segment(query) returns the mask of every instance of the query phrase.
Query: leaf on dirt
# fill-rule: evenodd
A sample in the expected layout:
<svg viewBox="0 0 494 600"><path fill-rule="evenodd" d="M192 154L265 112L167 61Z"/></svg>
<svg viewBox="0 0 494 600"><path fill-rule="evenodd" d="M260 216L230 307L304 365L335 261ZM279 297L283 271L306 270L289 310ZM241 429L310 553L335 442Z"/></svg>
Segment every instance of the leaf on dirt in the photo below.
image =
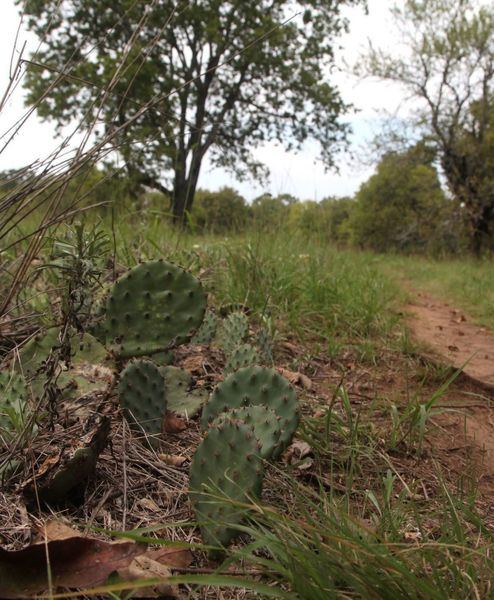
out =
<svg viewBox="0 0 494 600"><path fill-rule="evenodd" d="M156 549L149 549L145 555L158 562L171 568L186 568L192 563L193 557L189 549L170 546L163 546Z"/></svg>
<svg viewBox="0 0 494 600"><path fill-rule="evenodd" d="M458 352L459 350L459 348L457 346L453 345L449 345L448 348L451 352Z"/></svg>
<svg viewBox="0 0 494 600"><path fill-rule="evenodd" d="M153 559L146 555L142 555L134 558L128 566L116 570L121 580L126 582L154 578L165 580L171 576L171 571L167 566ZM132 598L152 598L161 597L180 598L180 594L177 586L171 585L165 581L143 588L139 588L133 591Z"/></svg>
<svg viewBox="0 0 494 600"><path fill-rule="evenodd" d="M49 586L47 575L48 568L46 559L47 553L50 561L49 565L53 588L84 588L104 584L111 573L128 565L134 558L145 550L145 546L131 542L108 542L79 536L75 536L34 544L21 550L9 552L0 548L0 598L7 599L30 597L48 590ZM57 524L49 535L67 535L67 530L62 527L56 533Z"/></svg>
<svg viewBox="0 0 494 600"><path fill-rule="evenodd" d="M204 371L205 356L201 351L200 353L188 356L183 359L181 366L182 368L192 373L197 373L202 374Z"/></svg>
<svg viewBox="0 0 494 600"><path fill-rule="evenodd" d="M313 386L312 381L308 377L301 373L297 372L293 372L283 368L278 368L279 373L284 377L292 384L298 384L307 390L311 390Z"/></svg>
<svg viewBox="0 0 494 600"><path fill-rule="evenodd" d="M179 467L182 466L187 459L186 457L174 455L166 454L159 454L159 458L166 464Z"/></svg>
<svg viewBox="0 0 494 600"><path fill-rule="evenodd" d="M187 424L185 420L174 413L169 411L167 411L164 417L163 422L163 433L179 433L187 429Z"/></svg>

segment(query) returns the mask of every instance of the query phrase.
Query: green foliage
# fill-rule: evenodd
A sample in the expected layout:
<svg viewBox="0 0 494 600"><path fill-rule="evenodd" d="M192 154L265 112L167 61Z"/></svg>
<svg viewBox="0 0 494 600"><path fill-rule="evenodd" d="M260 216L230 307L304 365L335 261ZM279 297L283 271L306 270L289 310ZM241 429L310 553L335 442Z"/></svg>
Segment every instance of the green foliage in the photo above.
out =
<svg viewBox="0 0 494 600"><path fill-rule="evenodd" d="M113 287L107 301L106 320L107 337L113 351L121 357L141 356L148 355L165 350L188 341L202 322L206 306L206 298L199 281L189 273L174 265L160 260L143 263L133 268L119 279Z"/></svg>
<svg viewBox="0 0 494 600"><path fill-rule="evenodd" d="M201 0L177 10L173 0L162 0L149 6L144 14L140 4L125 1L116 15L112 0L81 0L75 8L70 0L28 0L22 4L28 27L44 42L29 65L26 82L29 91L28 102L37 104L41 117L55 120L59 128L83 114L98 140L108 139L122 156L130 179L138 185L150 186L170 194L174 216L182 219L191 208L203 159L207 152L213 165L233 169L241 177L250 174L261 178L264 170L248 149L268 140L276 139L290 147L300 148L309 137L318 141L323 162L331 167L336 152L345 144L348 127L337 119L348 108L326 77L334 61L333 52L334 39L348 25L340 13L343 5L364 5L363 0L328 2L324 0L305 0L296 6L304 11L304 19L293 18L292 3L288 0L273 2L262 0L255 4L236 1Z"/></svg>
<svg viewBox="0 0 494 600"><path fill-rule="evenodd" d="M416 129L433 143L447 183L464 220L468 223L471 250L478 255L484 242L489 240L491 222L494 218L494 197L491 166L494 95L494 10L491 3L480 3L473 0L408 0L393 9L396 29L403 43L400 52L390 53L386 50L371 47L367 56L359 61L359 72L403 85L413 103L413 111Z"/></svg>
<svg viewBox="0 0 494 600"><path fill-rule="evenodd" d="M378 166L377 171L361 188L357 194L355 206L349 221L349 225L353 241L359 246L382 252L425 252L435 249L453 250L459 241L451 225L454 217L451 203L445 197L442 191L436 170L426 160L422 153L415 147L402 154L391 153L385 156Z"/></svg>
<svg viewBox="0 0 494 600"><path fill-rule="evenodd" d="M349 220L351 214L355 206L354 200L349 198L326 198L319 202L311 201L298 202L293 204L289 207L288 226L295 230L300 231L309 236L317 235L321 238L337 244L345 244L349 242L350 235Z"/></svg>
<svg viewBox="0 0 494 600"><path fill-rule="evenodd" d="M244 198L235 190L229 187L224 187L216 191L198 190L195 196L193 210L190 216L190 219L194 227L203 232L220 234L223 233L234 233L245 229L249 221L250 214L249 209Z"/></svg>

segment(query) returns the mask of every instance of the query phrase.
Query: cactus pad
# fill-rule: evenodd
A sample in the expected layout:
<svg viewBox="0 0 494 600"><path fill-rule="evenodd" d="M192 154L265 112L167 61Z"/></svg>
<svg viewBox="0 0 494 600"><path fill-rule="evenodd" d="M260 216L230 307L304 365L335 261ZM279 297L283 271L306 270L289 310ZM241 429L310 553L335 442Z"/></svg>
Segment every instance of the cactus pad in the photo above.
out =
<svg viewBox="0 0 494 600"><path fill-rule="evenodd" d="M246 315L241 312L234 312L227 316L222 322L218 337L218 343L223 350L226 356L230 356L237 346L241 344L248 335L248 320Z"/></svg>
<svg viewBox="0 0 494 600"><path fill-rule="evenodd" d="M194 336L191 341L193 344L204 345L210 344L213 340L215 336L217 327L217 318L212 311L208 310L205 315L202 325Z"/></svg>
<svg viewBox="0 0 494 600"><path fill-rule="evenodd" d="M165 383L164 379L157 366L151 361L136 359L128 364L121 374L118 390L121 405L130 424L134 429L143 430L147 436L151 436L149 440L154 445L158 444L162 426L162 422L166 409Z"/></svg>
<svg viewBox="0 0 494 600"><path fill-rule="evenodd" d="M259 363L259 355L256 349L249 344L241 344L234 349L229 357L224 369L224 373L228 374L238 370L238 369L251 366Z"/></svg>
<svg viewBox="0 0 494 600"><path fill-rule="evenodd" d="M227 546L239 532L234 526L241 523L245 514L245 508L237 507L235 503L247 503L260 496L263 476L263 468L262 461L258 454L258 442L249 427L242 423L229 421L211 427L207 435L198 447L192 460L190 472L189 495L201 527L202 536L206 544Z"/></svg>
<svg viewBox="0 0 494 600"><path fill-rule="evenodd" d="M202 429L205 430L214 419L221 413L236 408L247 406L261 405L271 409L281 418L280 423L281 434L279 447L276 449L274 457L278 456L289 443L298 425L298 404L295 391L286 379L272 369L255 366L241 369L230 375L216 387L208 403L204 408L201 420Z"/></svg>
<svg viewBox="0 0 494 600"><path fill-rule="evenodd" d="M192 375L186 370L171 366L160 367L160 371L164 378L165 384L165 392L168 410L184 416L189 419L198 413L207 400L208 394L206 390L198 388L191 390L192 382Z"/></svg>
<svg viewBox="0 0 494 600"><path fill-rule="evenodd" d="M38 374L51 351L60 347L59 338L59 328L52 328L47 331L45 335L38 335L34 337L24 346L20 352L20 367L18 368L25 376L28 380ZM82 363L99 364L104 362L108 354L105 348L91 334L84 334L81 338L78 334L71 337L71 351L73 364Z"/></svg>
<svg viewBox="0 0 494 600"><path fill-rule="evenodd" d="M188 341L195 331L202 323L206 306L206 297L198 280L189 273L178 267L163 261L153 261L138 265L121 277L115 284L108 298L106 313L106 323L107 339L113 352L123 358L149 355L166 350Z"/></svg>
<svg viewBox="0 0 494 600"><path fill-rule="evenodd" d="M243 407L220 414L214 422L214 424L219 424L230 421L237 422L241 422L248 426L254 434L260 444L259 451L261 458L268 460L272 457L278 447L281 433L280 426L281 419L276 414L273 410L260 405L256 406Z"/></svg>

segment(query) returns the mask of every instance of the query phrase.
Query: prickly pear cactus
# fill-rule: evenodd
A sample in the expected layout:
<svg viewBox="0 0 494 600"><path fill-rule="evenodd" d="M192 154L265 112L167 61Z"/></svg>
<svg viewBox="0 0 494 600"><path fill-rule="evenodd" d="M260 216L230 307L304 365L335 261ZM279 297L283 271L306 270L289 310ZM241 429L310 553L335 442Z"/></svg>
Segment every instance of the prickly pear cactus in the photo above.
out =
<svg viewBox="0 0 494 600"><path fill-rule="evenodd" d="M167 350L189 340L202 322L206 306L206 297L198 280L189 273L174 265L160 260L143 263L129 271L116 282L108 298L106 312L106 324L107 340L113 352L121 358L144 356Z"/></svg>
<svg viewBox="0 0 494 600"><path fill-rule="evenodd" d="M199 345L206 345L211 343L215 337L216 333L218 319L212 311L207 310L202 324L198 331L192 338L191 343Z"/></svg>
<svg viewBox="0 0 494 600"><path fill-rule="evenodd" d="M223 350L226 356L230 356L237 346L241 344L248 335L248 320L246 315L241 312L234 312L229 315L222 321L218 336L218 343Z"/></svg>
<svg viewBox="0 0 494 600"><path fill-rule="evenodd" d="M273 342L272 337L269 332L266 328L261 328L256 332L255 339L255 343L259 350L261 360L263 364L268 365L273 365Z"/></svg>
<svg viewBox="0 0 494 600"><path fill-rule="evenodd" d="M19 354L20 364L15 367L23 373L28 380L37 374L42 368L44 363L52 350L59 348L59 328L51 328L44 334L37 335L30 340L22 349ZM84 334L82 338L78 335L74 335L71 339L71 344L72 364L78 364L86 363L93 364L101 364L105 362L108 352L91 334Z"/></svg>
<svg viewBox="0 0 494 600"><path fill-rule="evenodd" d="M118 390L121 405L130 424L134 429L145 432L149 442L155 446L159 444L159 437L162 427L162 421L167 408L166 404L165 387L164 379L157 366L151 361L136 359L128 364L121 374Z"/></svg>
<svg viewBox="0 0 494 600"><path fill-rule="evenodd" d="M279 445L281 431L280 427L281 419L273 410L260 405L237 408L220 414L213 424L218 425L230 421L243 423L249 427L259 442L258 447L259 454L263 459L268 460L272 457Z"/></svg>
<svg viewBox="0 0 494 600"><path fill-rule="evenodd" d="M166 367L160 367L160 371L164 378L165 384L165 391L167 402L167 409L171 411L189 418L195 416L206 402L208 395L207 391L199 388L191 389L192 383L192 375L187 371L171 365Z"/></svg>
<svg viewBox="0 0 494 600"><path fill-rule="evenodd" d="M3 370L0 374L0 430L2 430L2 435L11 438L16 432L23 428L27 415L27 390L26 383L22 375Z"/></svg>
<svg viewBox="0 0 494 600"><path fill-rule="evenodd" d="M259 363L259 355L256 349L249 344L241 344L234 349L228 359L224 369L224 374L229 374L241 368L248 367Z"/></svg>
<svg viewBox="0 0 494 600"><path fill-rule="evenodd" d="M248 406L261 405L271 409L280 417L280 426L281 432L280 443L274 454L274 459L287 447L298 425L298 404L295 391L288 381L273 369L255 366L241 369L230 375L216 387L208 403L204 408L201 419L201 427L205 431L211 422L221 413L236 408Z"/></svg>
<svg viewBox="0 0 494 600"><path fill-rule="evenodd" d="M227 421L212 426L198 447L191 463L189 493L205 543L214 546L226 546L239 534L234 525L242 523L246 509L237 507L234 503L247 503L260 496L263 476L263 464L258 452L258 442L249 427L239 422ZM232 500L224 500L225 497Z"/></svg>

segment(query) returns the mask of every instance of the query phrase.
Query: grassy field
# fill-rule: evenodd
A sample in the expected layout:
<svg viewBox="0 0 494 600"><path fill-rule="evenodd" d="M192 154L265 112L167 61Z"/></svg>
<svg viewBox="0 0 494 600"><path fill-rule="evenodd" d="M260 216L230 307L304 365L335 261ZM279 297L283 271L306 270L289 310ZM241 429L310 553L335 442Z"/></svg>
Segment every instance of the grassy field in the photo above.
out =
<svg viewBox="0 0 494 600"><path fill-rule="evenodd" d="M313 377L316 362L324 375L316 389L300 392L304 414L298 437L306 447L306 460L288 461L270 469L263 502L243 507L248 515L245 543L236 545L223 563L200 574L184 574L174 580L188 585L191 598L219 597L216 586L222 586L224 598L268 597L312 600L333 598L445 600L494 597L491 584L494 574L492 531L481 506L475 481L452 473L434 451L434 419L441 413L436 404L454 383L445 379L432 387L415 375L420 365L412 359L398 312L406 295L399 284L402 277L465 305L482 322L494 324L488 310L494 287L490 265L381 257L333 248L321 240L279 232L255 232L234 238L200 237L168 228L157 215L145 217L141 213L122 215L114 226L105 220L101 227L109 240L105 251L90 257L94 264L106 264L110 256L117 268L135 265L140 260L162 257L174 261L200 276L209 293L212 307L241 303L250 309L252 326L267 325L275 343L275 362ZM41 320L52 321L58 306L39 293L39 278L24 289L23 310L39 312ZM373 381L388 375L391 369L406 393L400 402L396 385L373 385L363 394L353 383L364 372ZM41 264L49 263L53 240L48 239L37 260ZM64 225L52 236L69 241L68 230ZM282 349L286 340L296 349L288 359ZM57 286L57 279L46 273L48 284ZM142 539L147 531L129 533Z"/></svg>

